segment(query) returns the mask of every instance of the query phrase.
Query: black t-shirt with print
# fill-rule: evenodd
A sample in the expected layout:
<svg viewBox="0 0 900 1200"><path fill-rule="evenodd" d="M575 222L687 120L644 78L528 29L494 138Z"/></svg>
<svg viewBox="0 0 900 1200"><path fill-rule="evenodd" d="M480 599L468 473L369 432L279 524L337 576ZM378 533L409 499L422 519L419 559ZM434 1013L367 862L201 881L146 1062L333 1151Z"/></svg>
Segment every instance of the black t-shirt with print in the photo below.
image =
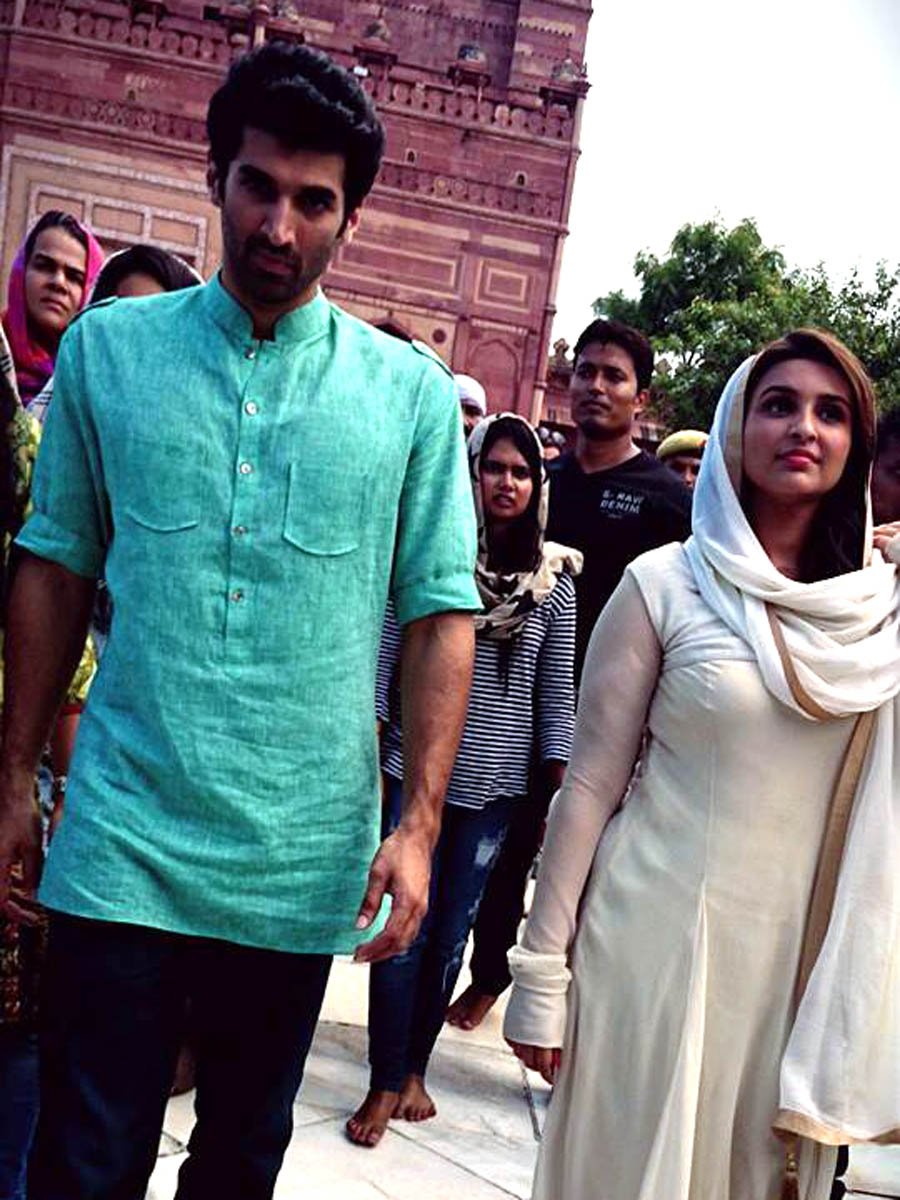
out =
<svg viewBox="0 0 900 1200"><path fill-rule="evenodd" d="M589 637L600 613L617 586L627 565L643 552L674 541L684 541L690 533L691 492L671 470L643 450L616 467L591 473L583 472L572 452L564 455L548 466L551 483L547 538L583 551L585 567L577 582L576 682L580 677Z"/></svg>

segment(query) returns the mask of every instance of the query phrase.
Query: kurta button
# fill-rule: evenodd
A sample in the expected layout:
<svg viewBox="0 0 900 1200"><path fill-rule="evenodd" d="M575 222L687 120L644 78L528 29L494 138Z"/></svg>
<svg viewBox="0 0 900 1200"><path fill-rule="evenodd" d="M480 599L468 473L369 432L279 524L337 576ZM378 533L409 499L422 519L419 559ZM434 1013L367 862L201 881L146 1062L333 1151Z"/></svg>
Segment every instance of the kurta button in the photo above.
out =
<svg viewBox="0 0 900 1200"><path fill-rule="evenodd" d="M241 602L244 598L244 592L240 589L235 589L231 594L231 600L234 602Z"/></svg>
<svg viewBox="0 0 900 1200"><path fill-rule="evenodd" d="M238 525L233 528L233 534L236 536L244 536L247 532L247 527L243 525Z"/></svg>
<svg viewBox="0 0 900 1200"><path fill-rule="evenodd" d="M256 350L254 346L249 346L245 351L245 358L248 360L254 360L256 356Z"/></svg>
<svg viewBox="0 0 900 1200"><path fill-rule="evenodd" d="M239 467L239 472L243 475L248 475L252 473L253 469L252 465L246 461L242 461Z"/></svg>
<svg viewBox="0 0 900 1200"><path fill-rule="evenodd" d="M244 408L247 415L254 416L259 412L259 405L254 401L250 400L245 403Z"/></svg>

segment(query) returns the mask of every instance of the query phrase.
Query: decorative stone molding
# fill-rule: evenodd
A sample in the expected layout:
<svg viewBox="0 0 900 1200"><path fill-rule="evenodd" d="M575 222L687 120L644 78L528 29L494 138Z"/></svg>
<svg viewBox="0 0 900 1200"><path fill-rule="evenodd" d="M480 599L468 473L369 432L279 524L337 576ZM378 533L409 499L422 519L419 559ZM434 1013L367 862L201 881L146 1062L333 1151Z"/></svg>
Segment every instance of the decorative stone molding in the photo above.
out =
<svg viewBox="0 0 900 1200"><path fill-rule="evenodd" d="M223 65L231 62L232 48L226 38L226 27L204 22L205 32L186 32L156 24L155 18L145 13L134 15L128 5L122 4L119 16L108 15L112 5L104 4L102 12L93 12L89 1L83 5L62 6L41 0L28 0L22 21L25 28L60 34L64 37L160 54L193 61L198 64ZM11 4L7 15L0 6L0 25L11 19Z"/></svg>
<svg viewBox="0 0 900 1200"><path fill-rule="evenodd" d="M204 148L206 144L206 129L203 121L159 111L135 103L104 100L89 96L70 95L44 88L34 87L16 82L8 82L2 91L2 108L41 115L67 118L75 122L132 131L145 137L188 144L192 146Z"/></svg>
<svg viewBox="0 0 900 1200"><path fill-rule="evenodd" d="M545 108L530 108L498 102L456 89L399 80L373 78L367 81L367 88L378 106L387 110L404 110L417 115L430 115L460 123L535 138L542 138L556 142L571 141L573 129L573 117L567 106L552 104Z"/></svg>
<svg viewBox="0 0 900 1200"><path fill-rule="evenodd" d="M434 197L444 201L476 206L506 213L514 213L545 220L559 220L561 213L561 198L513 186L504 186L491 182L452 176L403 162L384 160L378 182L383 186L423 196Z"/></svg>

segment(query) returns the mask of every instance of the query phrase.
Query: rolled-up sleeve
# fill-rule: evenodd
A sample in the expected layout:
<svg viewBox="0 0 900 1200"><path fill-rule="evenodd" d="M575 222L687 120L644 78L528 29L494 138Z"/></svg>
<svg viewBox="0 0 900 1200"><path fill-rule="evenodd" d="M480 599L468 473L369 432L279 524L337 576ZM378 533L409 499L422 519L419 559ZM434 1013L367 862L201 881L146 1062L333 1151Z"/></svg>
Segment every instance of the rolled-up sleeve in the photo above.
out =
<svg viewBox="0 0 900 1200"><path fill-rule="evenodd" d="M108 508L97 436L91 415L84 375L80 321L63 338L56 366L53 401L49 411L34 474L32 494L32 512L16 540L18 545L37 556L58 563L82 577L97 578L102 572L109 535Z"/></svg>
<svg viewBox="0 0 900 1200"><path fill-rule="evenodd" d="M468 474L459 407L453 381L438 365L428 363L421 386L414 439L401 496L392 585L392 595L399 625L444 611L478 611L480 604L474 581L476 534L474 508Z"/></svg>

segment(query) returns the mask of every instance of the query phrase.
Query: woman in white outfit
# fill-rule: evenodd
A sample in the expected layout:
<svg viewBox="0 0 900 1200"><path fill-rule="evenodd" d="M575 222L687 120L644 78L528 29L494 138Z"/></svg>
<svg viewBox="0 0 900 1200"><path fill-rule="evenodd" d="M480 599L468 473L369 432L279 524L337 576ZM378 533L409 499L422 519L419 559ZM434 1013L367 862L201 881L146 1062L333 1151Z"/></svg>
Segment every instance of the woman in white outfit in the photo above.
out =
<svg viewBox="0 0 900 1200"><path fill-rule="evenodd" d="M736 371L721 398L695 494L692 539L645 554L631 565L594 631L582 683L573 755L550 817L536 894L522 944L510 954L515 983L504 1030L520 1058L555 1083L535 1180L537 1200L827 1200L839 1144L900 1138L900 603L896 568L900 539L872 538L868 493L875 419L873 389L859 362L833 337L801 330L774 344Z"/></svg>

